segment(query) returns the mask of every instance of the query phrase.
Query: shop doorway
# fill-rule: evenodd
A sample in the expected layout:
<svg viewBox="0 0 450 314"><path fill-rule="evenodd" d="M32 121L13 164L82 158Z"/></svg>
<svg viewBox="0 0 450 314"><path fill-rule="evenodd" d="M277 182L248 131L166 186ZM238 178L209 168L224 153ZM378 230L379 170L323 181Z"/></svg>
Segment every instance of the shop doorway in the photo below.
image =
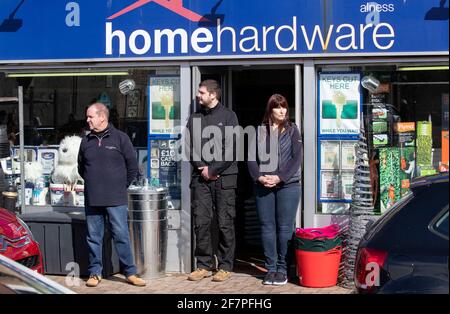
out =
<svg viewBox="0 0 450 314"><path fill-rule="evenodd" d="M284 68L277 67L275 68L241 67L234 68L232 72L232 101L233 109L236 113L238 117L240 125L244 128L251 126L257 127L261 124L265 113L265 107L270 96L276 93L281 94L286 97L290 106L290 119L295 122L295 70L293 66L288 66ZM236 232L237 236L236 249L236 269L246 271L257 271L250 263L260 266L264 265L264 258L261 241L260 230L260 226L256 211L254 194L253 189L253 183L248 172L246 162L240 161L239 168L237 201Z"/></svg>
<svg viewBox="0 0 450 314"><path fill-rule="evenodd" d="M198 67L199 81L207 79L214 79L220 82L222 89L222 103L236 112L240 124L243 128L260 125L263 119L267 102L270 96L276 93L281 94L288 100L291 121L295 121L295 69L294 65L280 66L242 66L220 67ZM253 190L253 184L247 169L246 161L238 162L239 172L236 205L236 240L235 271L254 274L263 274L261 271L264 266L264 257L260 238L260 228L255 206L255 202ZM194 90L199 86L194 81Z"/></svg>

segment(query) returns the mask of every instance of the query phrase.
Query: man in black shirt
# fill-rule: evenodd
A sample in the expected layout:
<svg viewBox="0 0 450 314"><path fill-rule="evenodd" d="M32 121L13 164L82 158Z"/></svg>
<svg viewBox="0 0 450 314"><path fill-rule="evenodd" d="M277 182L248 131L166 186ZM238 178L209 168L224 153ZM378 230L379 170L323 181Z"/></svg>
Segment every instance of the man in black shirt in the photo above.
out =
<svg viewBox="0 0 450 314"><path fill-rule="evenodd" d="M230 278L233 267L235 244L235 232L234 221L236 213L235 206L238 168L236 158L230 158L229 152L234 150L236 140L231 132L225 132L226 127L235 127L239 124L235 113L220 103L221 91L218 83L213 80L206 80L199 85L197 99L202 108L189 117L187 128L189 131L191 147L191 156L190 161L193 168L191 185L192 199L192 209L196 241L195 252L197 267L187 278L193 282L210 276L215 267L213 252L211 223L215 214L218 220L219 238L217 257L218 270L213 277L213 281L221 282ZM198 137L195 131L210 134L209 138Z"/></svg>

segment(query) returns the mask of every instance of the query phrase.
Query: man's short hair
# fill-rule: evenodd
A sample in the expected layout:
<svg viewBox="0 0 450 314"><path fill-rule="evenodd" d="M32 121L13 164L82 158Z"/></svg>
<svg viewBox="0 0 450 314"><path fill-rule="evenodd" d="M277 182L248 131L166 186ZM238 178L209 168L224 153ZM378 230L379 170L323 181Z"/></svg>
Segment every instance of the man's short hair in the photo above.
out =
<svg viewBox="0 0 450 314"><path fill-rule="evenodd" d="M107 120L109 120L109 111L108 107L104 104L100 102L97 102L93 104L89 107L94 107L96 109L96 113L99 115L104 114Z"/></svg>
<svg viewBox="0 0 450 314"><path fill-rule="evenodd" d="M215 93L216 95L216 97L219 101L221 98L221 89L220 84L215 80L209 79L202 81L199 85L199 87L205 87L209 93Z"/></svg>

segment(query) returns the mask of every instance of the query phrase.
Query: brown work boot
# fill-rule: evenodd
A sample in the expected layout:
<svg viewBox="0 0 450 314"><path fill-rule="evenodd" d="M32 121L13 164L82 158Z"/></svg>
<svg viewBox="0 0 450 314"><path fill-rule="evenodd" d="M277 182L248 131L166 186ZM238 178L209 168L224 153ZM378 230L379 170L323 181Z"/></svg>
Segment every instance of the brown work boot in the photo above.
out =
<svg viewBox="0 0 450 314"><path fill-rule="evenodd" d="M135 275L131 275L131 276L126 277L126 281L131 284L135 286L142 287L146 286L146 282L142 279Z"/></svg>
<svg viewBox="0 0 450 314"><path fill-rule="evenodd" d="M86 286L91 287L97 287L99 283L100 283L102 279L100 275L90 275L90 276L86 283Z"/></svg>
<svg viewBox="0 0 450 314"><path fill-rule="evenodd" d="M209 270L199 268L189 274L188 279L188 280L193 281L198 281L207 277L211 276L211 274Z"/></svg>
<svg viewBox="0 0 450 314"><path fill-rule="evenodd" d="M231 272L221 269L213 276L213 277L212 281L217 282L222 282L228 280L231 276Z"/></svg>

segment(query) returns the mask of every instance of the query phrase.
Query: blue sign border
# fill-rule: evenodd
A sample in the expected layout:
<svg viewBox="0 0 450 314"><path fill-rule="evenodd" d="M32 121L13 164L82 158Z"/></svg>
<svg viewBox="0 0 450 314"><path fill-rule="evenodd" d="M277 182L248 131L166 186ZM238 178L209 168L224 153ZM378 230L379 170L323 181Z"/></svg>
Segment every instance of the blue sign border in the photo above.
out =
<svg viewBox="0 0 450 314"><path fill-rule="evenodd" d="M17 62L84 61L173 60L296 57L377 56L448 55L448 2L418 0L414 1L394 0L377 0L378 9L366 0L289 0L283 1L263 0L231 1L203 0L184 0L171 3L162 1L149 1L132 8L136 0L107 1L77 0L69 2L42 0L38 3L27 1L16 10L18 0L3 0L0 9L0 42L9 43L0 52L0 63ZM197 21L188 15L188 11L203 18ZM221 32L226 27L237 33L231 37L229 31ZM157 33L165 32L166 38L158 37ZM167 45L170 36L173 46ZM184 34L174 35L176 30Z"/></svg>

